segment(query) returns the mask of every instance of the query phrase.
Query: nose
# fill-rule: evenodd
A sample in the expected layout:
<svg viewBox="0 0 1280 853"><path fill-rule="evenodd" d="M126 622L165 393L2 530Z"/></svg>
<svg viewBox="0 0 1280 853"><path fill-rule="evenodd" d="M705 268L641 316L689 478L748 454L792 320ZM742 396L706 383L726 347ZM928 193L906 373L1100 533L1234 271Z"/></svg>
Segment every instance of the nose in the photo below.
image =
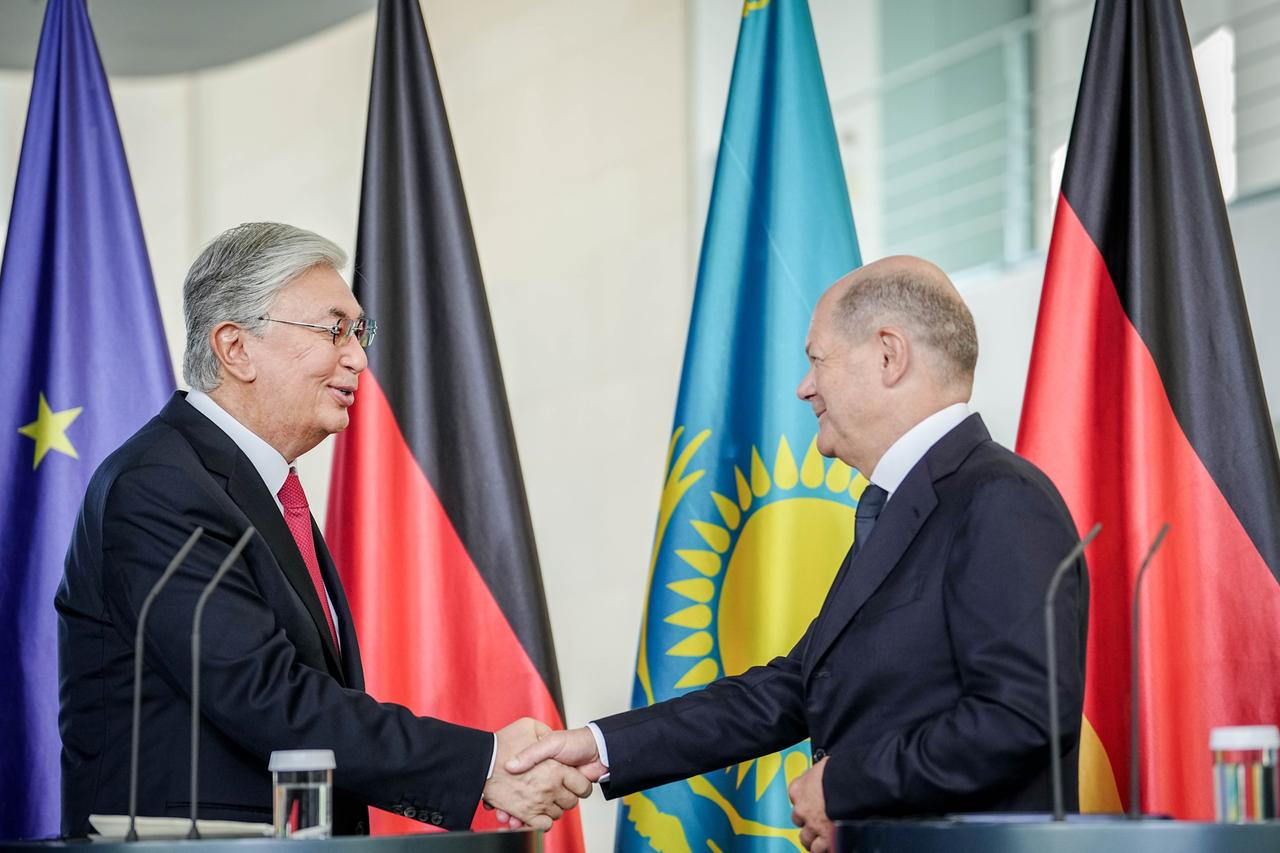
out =
<svg viewBox="0 0 1280 853"><path fill-rule="evenodd" d="M358 374L364 371L368 365L367 355L357 339L353 336L346 341L341 347L340 363L354 373Z"/></svg>
<svg viewBox="0 0 1280 853"><path fill-rule="evenodd" d="M816 393L816 387L813 377L814 370L811 366L804 376L796 391L797 397L805 401L809 401Z"/></svg>

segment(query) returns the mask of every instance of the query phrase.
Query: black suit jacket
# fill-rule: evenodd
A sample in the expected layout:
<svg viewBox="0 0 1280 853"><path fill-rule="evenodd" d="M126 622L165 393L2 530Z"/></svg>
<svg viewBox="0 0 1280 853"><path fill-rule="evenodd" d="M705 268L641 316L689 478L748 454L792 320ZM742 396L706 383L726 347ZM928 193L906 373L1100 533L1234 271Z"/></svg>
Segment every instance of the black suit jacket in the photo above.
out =
<svg viewBox="0 0 1280 853"><path fill-rule="evenodd" d="M200 817L271 821L271 750L328 747L336 752L334 832L349 834L368 831L367 804L449 828L467 828L479 802L493 748L493 734L416 716L401 706L376 702L365 693L356 633L339 577L313 520L313 534L323 577L337 613L341 655L333 646L316 591L279 508L251 462L221 429L189 405L179 392L158 415L102 463L90 482L67 555L65 574L55 601L59 617L60 714L64 834L85 835L89 813L127 813L134 635L141 603L173 555L198 524L207 532L153 604L146 629L138 810L143 815L184 816L189 813L190 643L193 609L202 588L249 524L259 531L208 601L202 627Z"/></svg>
<svg viewBox="0 0 1280 853"><path fill-rule="evenodd" d="M1069 512L1052 483L1030 463L994 443L976 414L945 435L906 476L855 559L847 556L817 617L789 655L679 698L597 721L608 747L611 777L605 791L610 798L719 768L811 738L815 757L830 756L823 775L827 812L832 819L974 811L1040 811L1052 807L1043 600L1052 570L1078 540ZM1076 752L1082 713L1088 593L1084 560L1068 573L1057 596L1059 684L1066 789L1073 809L1076 801Z"/></svg>

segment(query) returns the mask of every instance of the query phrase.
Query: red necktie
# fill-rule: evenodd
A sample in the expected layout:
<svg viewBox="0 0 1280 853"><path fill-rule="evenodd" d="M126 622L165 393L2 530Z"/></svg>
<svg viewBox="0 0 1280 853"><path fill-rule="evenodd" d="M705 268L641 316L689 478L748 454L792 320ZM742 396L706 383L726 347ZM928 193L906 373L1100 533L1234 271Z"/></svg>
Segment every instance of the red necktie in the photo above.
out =
<svg viewBox="0 0 1280 853"><path fill-rule="evenodd" d="M283 509L285 521L300 551L319 599L335 648L339 648L336 632L317 558L312 531L312 523L306 496L295 470L291 466L288 476L278 493Z"/></svg>

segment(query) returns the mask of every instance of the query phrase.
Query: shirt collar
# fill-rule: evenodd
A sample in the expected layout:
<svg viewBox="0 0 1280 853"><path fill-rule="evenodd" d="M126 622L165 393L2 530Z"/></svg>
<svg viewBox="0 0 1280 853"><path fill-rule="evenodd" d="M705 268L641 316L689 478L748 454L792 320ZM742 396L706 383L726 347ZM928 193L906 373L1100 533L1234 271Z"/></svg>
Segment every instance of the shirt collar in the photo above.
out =
<svg viewBox="0 0 1280 853"><path fill-rule="evenodd" d="M896 440L884 454L869 478L872 483L886 490L890 498L909 473L934 444L968 417L971 413L967 403L961 402L945 407L922 420Z"/></svg>
<svg viewBox="0 0 1280 853"><path fill-rule="evenodd" d="M280 507L278 493L289 473L290 465L275 448L237 420L205 393L197 390L190 390L185 398L187 402L222 430L248 458Z"/></svg>

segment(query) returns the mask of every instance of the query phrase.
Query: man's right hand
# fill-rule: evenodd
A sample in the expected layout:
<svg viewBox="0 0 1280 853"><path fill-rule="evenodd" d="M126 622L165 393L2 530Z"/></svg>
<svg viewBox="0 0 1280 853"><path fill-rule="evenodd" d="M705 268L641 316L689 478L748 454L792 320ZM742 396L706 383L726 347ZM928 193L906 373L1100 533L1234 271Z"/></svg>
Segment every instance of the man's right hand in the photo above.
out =
<svg viewBox="0 0 1280 853"><path fill-rule="evenodd" d="M505 769L512 774L524 774L549 759L571 767L576 767L587 780L596 782L609 771L601 761L596 740L589 728L583 727L577 729L541 734L536 742L526 747L514 758L505 762Z"/></svg>
<svg viewBox="0 0 1280 853"><path fill-rule="evenodd" d="M507 770L507 765L514 762L516 753L538 743L537 739L551 731L548 726L524 717L497 732L497 753L493 775L484 785L483 799L485 803L537 829L548 830L556 819L577 804L579 798L589 796L592 786L591 780L578 770L553 761L543 761L526 767L526 771L516 775Z"/></svg>

